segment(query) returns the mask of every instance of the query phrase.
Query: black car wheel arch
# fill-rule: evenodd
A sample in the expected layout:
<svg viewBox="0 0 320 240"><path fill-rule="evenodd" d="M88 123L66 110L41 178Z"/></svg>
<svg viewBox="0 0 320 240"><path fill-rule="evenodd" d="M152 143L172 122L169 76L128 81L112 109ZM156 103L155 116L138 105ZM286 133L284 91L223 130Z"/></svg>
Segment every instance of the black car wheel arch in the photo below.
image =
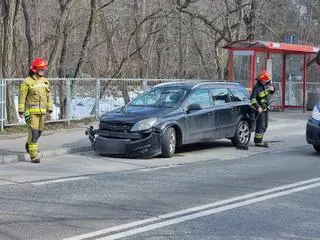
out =
<svg viewBox="0 0 320 240"><path fill-rule="evenodd" d="M314 144L313 143L313 147L316 152L320 152L320 145Z"/></svg>
<svg viewBox="0 0 320 240"><path fill-rule="evenodd" d="M242 119L237 123L236 128L236 129L234 137L231 138L232 144L235 146L244 145L248 145L250 141L251 133L251 127L248 119Z"/></svg>
<svg viewBox="0 0 320 240"><path fill-rule="evenodd" d="M161 137L162 156L168 158L172 157L174 155L177 143L177 139L176 130L172 127L167 127Z"/></svg>

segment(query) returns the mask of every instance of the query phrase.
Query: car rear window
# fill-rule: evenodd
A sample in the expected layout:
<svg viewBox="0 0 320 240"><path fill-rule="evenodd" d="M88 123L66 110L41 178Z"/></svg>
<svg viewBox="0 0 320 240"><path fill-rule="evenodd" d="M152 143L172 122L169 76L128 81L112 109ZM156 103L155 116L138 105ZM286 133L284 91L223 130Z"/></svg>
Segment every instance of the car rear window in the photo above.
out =
<svg viewBox="0 0 320 240"><path fill-rule="evenodd" d="M230 102L230 98L228 90L225 88L213 88L215 89L211 89L212 99L213 105L217 106L218 105L222 105L226 103Z"/></svg>
<svg viewBox="0 0 320 240"><path fill-rule="evenodd" d="M249 95L248 91L244 88L232 88L230 89L231 97L231 101L235 102L244 101L248 101L249 99Z"/></svg>

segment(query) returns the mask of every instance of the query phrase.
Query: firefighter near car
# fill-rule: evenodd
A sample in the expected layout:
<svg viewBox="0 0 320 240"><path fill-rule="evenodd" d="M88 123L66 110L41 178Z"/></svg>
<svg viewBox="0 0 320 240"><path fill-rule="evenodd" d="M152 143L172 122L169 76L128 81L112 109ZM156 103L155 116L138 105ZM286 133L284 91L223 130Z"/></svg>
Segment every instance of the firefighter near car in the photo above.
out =
<svg viewBox="0 0 320 240"><path fill-rule="evenodd" d="M264 135L268 127L268 114L270 102L270 97L275 91L274 87L271 84L271 79L269 71L262 71L258 76L256 80L257 81L255 85L252 90L250 98L252 106L253 119L255 120L255 131L254 140L255 146L260 147L269 147L267 142L263 141Z"/></svg>
<svg viewBox="0 0 320 240"><path fill-rule="evenodd" d="M48 63L42 58L36 58L32 63L28 76L24 79L20 86L18 111L21 118L24 118L26 123L28 127L28 136L27 141L25 147L30 156L31 161L35 163L40 163L38 141L43 131L46 118L51 119L52 107L53 107L50 89L49 82L44 76L46 71L48 67Z"/></svg>

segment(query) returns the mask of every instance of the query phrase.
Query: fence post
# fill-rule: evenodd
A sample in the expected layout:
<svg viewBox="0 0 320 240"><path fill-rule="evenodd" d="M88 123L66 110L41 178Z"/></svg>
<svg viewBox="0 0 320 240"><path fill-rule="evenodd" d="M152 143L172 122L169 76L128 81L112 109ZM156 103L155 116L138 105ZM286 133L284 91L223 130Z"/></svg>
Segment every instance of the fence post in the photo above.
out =
<svg viewBox="0 0 320 240"><path fill-rule="evenodd" d="M4 129L4 125L6 117L5 116L5 111L6 103L5 105L6 100L5 91L5 81L4 79L0 79L0 113L1 129L1 133Z"/></svg>
<svg viewBox="0 0 320 240"><path fill-rule="evenodd" d="M66 79L67 95L67 122L68 126L70 126L71 116L71 101L72 97L71 90L71 83L69 78Z"/></svg>
<svg viewBox="0 0 320 240"><path fill-rule="evenodd" d="M100 79L97 79L96 82L96 92L95 107L96 105L95 118L97 119L99 118L100 106L100 95L101 83Z"/></svg>
<svg viewBox="0 0 320 240"><path fill-rule="evenodd" d="M147 90L147 84L148 86L147 79L144 78L142 81L142 90L145 91Z"/></svg>

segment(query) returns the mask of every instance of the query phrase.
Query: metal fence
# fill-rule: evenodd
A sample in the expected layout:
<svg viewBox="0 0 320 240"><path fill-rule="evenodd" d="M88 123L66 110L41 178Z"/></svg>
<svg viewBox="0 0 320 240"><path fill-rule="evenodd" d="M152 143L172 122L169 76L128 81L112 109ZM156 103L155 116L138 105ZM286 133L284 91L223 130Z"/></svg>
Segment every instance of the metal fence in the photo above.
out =
<svg viewBox="0 0 320 240"><path fill-rule="evenodd" d="M53 103L53 112L51 122L69 122L73 120L79 120L87 118L94 118L98 119L104 112L109 111L122 106L126 103L130 101L140 93L159 83L174 81L186 81L186 79L115 79L80 78L76 79L68 78L48 78L51 88ZM19 78L20 79L4 79L0 80L8 87L9 91L0 96L1 101L5 101L9 98L12 105L11 109L15 110L14 117L16 118L9 118L7 113L9 100L3 109L4 113L4 117L0 119L2 126L10 126L25 125L24 120L18 116L18 108L19 87L23 79Z"/></svg>
<svg viewBox="0 0 320 240"><path fill-rule="evenodd" d="M72 79L55 78L49 79L51 87L54 106L51 122L69 122L75 120L79 120L87 118L99 118L104 112L109 111L122 106L144 91L157 84L172 81L186 81L186 79L108 79L86 78ZM0 79L0 112L1 130L6 126L24 125L24 120L19 117L17 111L19 91L19 87L23 79ZM292 83L286 92L286 101L293 105L301 105L303 101L301 83ZM281 83L273 82L277 90L273 98L275 105L280 105L282 100ZM320 91L320 83L307 83L307 92ZM16 118L8 118L7 109L10 101L11 109L15 110ZM239 82L245 86L247 82Z"/></svg>
<svg viewBox="0 0 320 240"><path fill-rule="evenodd" d="M0 130L3 131L5 122L5 115L6 99L6 95L5 90L6 90L5 86L5 81L4 79L0 79L0 123L1 127Z"/></svg>

